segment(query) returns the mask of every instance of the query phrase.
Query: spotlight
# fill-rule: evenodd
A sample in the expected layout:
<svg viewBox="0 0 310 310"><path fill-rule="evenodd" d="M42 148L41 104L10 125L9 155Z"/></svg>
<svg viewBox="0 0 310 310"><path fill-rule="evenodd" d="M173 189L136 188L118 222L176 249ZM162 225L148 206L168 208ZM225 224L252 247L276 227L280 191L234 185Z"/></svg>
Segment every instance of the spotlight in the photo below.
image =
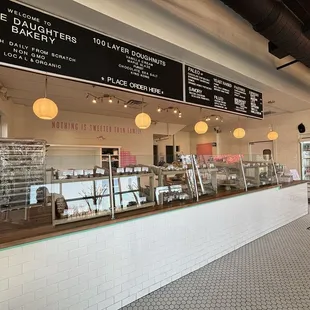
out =
<svg viewBox="0 0 310 310"><path fill-rule="evenodd" d="M112 97L109 97L109 98L108 102L111 103L113 103Z"/></svg>
<svg viewBox="0 0 310 310"><path fill-rule="evenodd" d="M179 112L178 117L181 118L182 118L182 114L183 113Z"/></svg>
<svg viewBox="0 0 310 310"><path fill-rule="evenodd" d="M127 108L128 106L126 102L124 105L124 108Z"/></svg>
<svg viewBox="0 0 310 310"><path fill-rule="evenodd" d="M219 119L219 117L217 115L215 119L217 122Z"/></svg>
<svg viewBox="0 0 310 310"><path fill-rule="evenodd" d="M210 121L210 117L208 117L207 116L206 121Z"/></svg>
<svg viewBox="0 0 310 310"><path fill-rule="evenodd" d="M97 104L97 102L96 98L93 98L92 101L93 104Z"/></svg>
<svg viewBox="0 0 310 310"><path fill-rule="evenodd" d="M159 106L157 109L157 113L158 111L160 113L162 110L161 106L160 108Z"/></svg>
<svg viewBox="0 0 310 310"><path fill-rule="evenodd" d="M178 113L178 109L175 108L173 112L175 113L173 114L177 114Z"/></svg>

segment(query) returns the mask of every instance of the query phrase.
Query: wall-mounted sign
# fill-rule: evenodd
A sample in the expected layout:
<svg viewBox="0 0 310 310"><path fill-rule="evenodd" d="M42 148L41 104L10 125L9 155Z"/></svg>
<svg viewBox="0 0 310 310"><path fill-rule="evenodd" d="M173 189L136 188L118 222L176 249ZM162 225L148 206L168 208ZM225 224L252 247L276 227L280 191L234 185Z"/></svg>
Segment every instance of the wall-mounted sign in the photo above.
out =
<svg viewBox="0 0 310 310"><path fill-rule="evenodd" d="M145 94L194 104L200 106L256 118L263 118L262 105L262 94L189 66L185 66L185 72L183 72L183 64L162 56L98 33L85 28L8 0L1 0L0 15L0 64L8 66L40 71L88 82L139 92ZM184 84L186 89L184 94Z"/></svg>
<svg viewBox="0 0 310 310"><path fill-rule="evenodd" d="M256 91L247 88L224 79L220 78L198 69L190 66L185 66L185 102L193 103L205 107L238 114L255 118L263 118L262 94Z"/></svg>
<svg viewBox="0 0 310 310"><path fill-rule="evenodd" d="M52 120L50 124L51 124L51 128L54 130L71 131L77 131L90 132L112 134L141 134L142 132L141 130L135 127L115 126L104 124L97 124L83 123L72 121L56 121Z"/></svg>
<svg viewBox="0 0 310 310"><path fill-rule="evenodd" d="M40 12L7 0L1 0L0 17L0 62L23 67L79 79L137 91L143 93L183 101L183 93L182 64L167 58L112 38Z"/></svg>

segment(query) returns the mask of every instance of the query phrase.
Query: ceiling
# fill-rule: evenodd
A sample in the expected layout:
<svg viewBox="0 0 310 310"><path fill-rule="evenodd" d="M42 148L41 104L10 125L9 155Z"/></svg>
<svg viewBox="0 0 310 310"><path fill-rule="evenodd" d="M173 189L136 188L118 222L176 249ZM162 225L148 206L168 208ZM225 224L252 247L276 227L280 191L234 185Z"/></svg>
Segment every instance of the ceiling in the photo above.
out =
<svg viewBox="0 0 310 310"><path fill-rule="evenodd" d="M210 126L224 126L227 124L232 124L238 122L238 116L231 114L208 109L204 109L200 112L200 108L171 101L139 95L134 93L96 86L75 81L53 77L48 77L48 82L47 95L57 103L60 111L69 111L126 118L134 118L141 110L141 105L135 105L125 108L123 103L131 100L144 101L145 103L144 111L150 114L153 121L165 123L181 124L185 126L184 131L193 131L193 126L200 118L211 115L220 115L223 119L223 123L219 122L214 119L210 122ZM9 98L15 104L27 106L31 107L34 101L44 95L44 90L45 76L40 74L4 67L0 67L0 82L3 87L7 88L7 94ZM268 115L275 115L305 110L309 108L309 103L290 97L275 90L266 88L263 93L264 103L264 110ZM157 112L159 106L163 109L171 107L179 109L182 113L182 118L179 118L172 110ZM99 97L109 95L101 101L97 99L97 104L92 104L92 96L87 97L87 93ZM113 103L109 103L109 96L113 98Z"/></svg>

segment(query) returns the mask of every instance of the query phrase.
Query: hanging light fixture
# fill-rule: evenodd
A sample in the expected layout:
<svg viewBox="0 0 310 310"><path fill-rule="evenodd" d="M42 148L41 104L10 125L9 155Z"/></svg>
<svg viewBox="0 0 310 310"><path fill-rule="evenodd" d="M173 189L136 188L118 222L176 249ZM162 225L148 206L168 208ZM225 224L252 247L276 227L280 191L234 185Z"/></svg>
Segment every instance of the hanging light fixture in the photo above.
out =
<svg viewBox="0 0 310 310"><path fill-rule="evenodd" d="M194 129L197 134L204 134L208 131L208 127L207 123L203 121L200 121L196 123Z"/></svg>
<svg viewBox="0 0 310 310"><path fill-rule="evenodd" d="M159 106L158 105L157 112L161 113L159 112L162 112L162 108Z"/></svg>
<svg viewBox="0 0 310 310"><path fill-rule="evenodd" d="M272 141L277 140L279 136L277 132L272 129L272 128L271 126L269 133L267 134L267 138Z"/></svg>
<svg viewBox="0 0 310 310"><path fill-rule="evenodd" d="M127 108L128 106L128 104L126 102L124 105L124 108Z"/></svg>
<svg viewBox="0 0 310 310"><path fill-rule="evenodd" d="M182 118L182 114L183 113L179 112L178 117L181 118Z"/></svg>
<svg viewBox="0 0 310 310"><path fill-rule="evenodd" d="M97 104L97 102L96 98L93 98L92 101L93 104Z"/></svg>
<svg viewBox="0 0 310 310"><path fill-rule="evenodd" d="M45 94L44 98L37 99L34 103L33 106L33 111L36 116L41 119L46 120L51 120L55 118L57 116L58 112L58 108L56 104L51 100L47 98L47 77L46 75L45 84Z"/></svg>
<svg viewBox="0 0 310 310"><path fill-rule="evenodd" d="M109 103L113 103L112 97L110 96L108 101Z"/></svg>
<svg viewBox="0 0 310 310"><path fill-rule="evenodd" d="M246 133L244 129L240 127L238 128L236 128L233 132L233 136L238 139L240 139L244 138Z"/></svg>
<svg viewBox="0 0 310 310"><path fill-rule="evenodd" d="M142 97L142 106L141 113L138 114L135 119L135 123L138 128L143 130L149 128L151 124L151 118L148 114L143 112L144 102Z"/></svg>
<svg viewBox="0 0 310 310"><path fill-rule="evenodd" d="M141 112L136 116L135 121L136 126L140 129L146 129L150 127L151 123L151 119L149 115L147 113Z"/></svg>

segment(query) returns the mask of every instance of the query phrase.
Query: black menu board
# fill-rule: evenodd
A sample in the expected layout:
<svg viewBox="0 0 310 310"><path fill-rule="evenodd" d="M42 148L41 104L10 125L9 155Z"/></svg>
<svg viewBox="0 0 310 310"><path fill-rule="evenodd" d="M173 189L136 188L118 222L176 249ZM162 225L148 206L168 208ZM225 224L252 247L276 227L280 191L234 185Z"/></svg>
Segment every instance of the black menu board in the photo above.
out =
<svg viewBox="0 0 310 310"><path fill-rule="evenodd" d="M263 119L263 114L262 95L261 93L231 82L198 69L190 66L185 66L185 101L187 102L196 104L203 107L216 109L255 118Z"/></svg>
<svg viewBox="0 0 310 310"><path fill-rule="evenodd" d="M56 74L68 77L136 91L151 95L183 101L183 67L181 63L98 33L40 12L8 0L1 0L0 13L0 64L8 66L14 66Z"/></svg>

